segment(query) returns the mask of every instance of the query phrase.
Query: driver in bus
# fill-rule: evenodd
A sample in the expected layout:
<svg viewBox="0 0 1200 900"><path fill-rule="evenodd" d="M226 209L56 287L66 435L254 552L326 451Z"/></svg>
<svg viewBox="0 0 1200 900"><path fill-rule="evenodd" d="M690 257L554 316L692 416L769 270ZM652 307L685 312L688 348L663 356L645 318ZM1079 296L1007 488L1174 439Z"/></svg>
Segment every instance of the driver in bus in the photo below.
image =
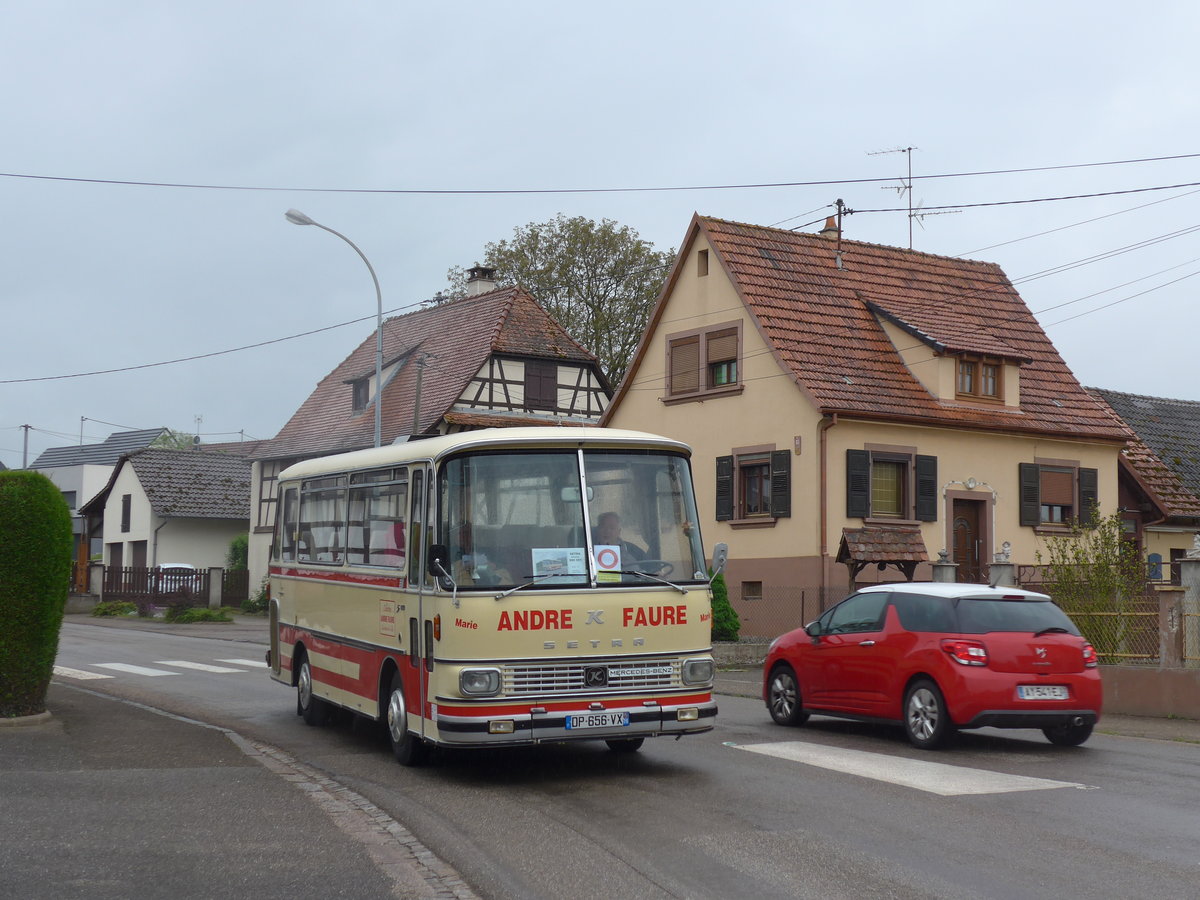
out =
<svg viewBox="0 0 1200 900"><path fill-rule="evenodd" d="M619 514L614 511L608 511L600 515L593 531L594 542L598 545L616 546L620 548L623 567L627 561L639 562L646 558L646 551L631 542L621 539L621 520Z"/></svg>

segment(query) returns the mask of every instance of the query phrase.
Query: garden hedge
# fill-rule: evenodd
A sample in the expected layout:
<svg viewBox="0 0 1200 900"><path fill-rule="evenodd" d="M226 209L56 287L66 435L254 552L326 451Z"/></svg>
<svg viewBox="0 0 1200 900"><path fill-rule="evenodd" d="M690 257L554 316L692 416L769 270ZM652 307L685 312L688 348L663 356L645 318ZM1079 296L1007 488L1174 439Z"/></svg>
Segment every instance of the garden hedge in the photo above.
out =
<svg viewBox="0 0 1200 900"><path fill-rule="evenodd" d="M54 663L69 584L72 546L72 527L70 513L62 494L46 476L32 471L0 471L0 717L11 718L42 713Z"/></svg>

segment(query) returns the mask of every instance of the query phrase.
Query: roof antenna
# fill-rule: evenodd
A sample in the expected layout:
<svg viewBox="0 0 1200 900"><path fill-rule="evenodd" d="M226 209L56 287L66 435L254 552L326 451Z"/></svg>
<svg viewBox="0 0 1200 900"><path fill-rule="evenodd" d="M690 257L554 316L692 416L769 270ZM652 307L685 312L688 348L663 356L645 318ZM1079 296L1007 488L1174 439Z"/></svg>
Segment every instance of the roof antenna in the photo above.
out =
<svg viewBox="0 0 1200 900"><path fill-rule="evenodd" d="M880 155L894 153L905 153L907 157L907 179L901 179L900 187L892 186L884 186L884 189L896 190L900 195L907 195L908 203L908 234L909 240L908 249L913 249L913 234L912 225L914 214L912 203L912 151L919 148L909 146L888 150L868 152L868 155Z"/></svg>
<svg viewBox="0 0 1200 900"><path fill-rule="evenodd" d="M843 217L845 210L843 199L839 198L836 200L837 230L837 245L835 257L838 270L843 270L842 246L841 248L843 222Z"/></svg>

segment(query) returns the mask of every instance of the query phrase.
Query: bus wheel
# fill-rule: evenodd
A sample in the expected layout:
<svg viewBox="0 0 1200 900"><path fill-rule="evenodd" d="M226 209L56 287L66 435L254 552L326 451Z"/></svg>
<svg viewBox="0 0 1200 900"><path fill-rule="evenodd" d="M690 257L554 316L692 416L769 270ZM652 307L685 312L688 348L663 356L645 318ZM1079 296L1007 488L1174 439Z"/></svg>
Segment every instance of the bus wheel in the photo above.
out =
<svg viewBox="0 0 1200 900"><path fill-rule="evenodd" d="M605 741L610 750L617 753L632 753L638 751L644 742L644 738L629 738L625 739L610 739Z"/></svg>
<svg viewBox="0 0 1200 900"><path fill-rule="evenodd" d="M330 705L324 700L314 695L311 667L306 654L302 652L300 658L300 664L297 676L297 714L303 717L305 723L311 726L323 725L328 721L330 713Z"/></svg>
<svg viewBox="0 0 1200 900"><path fill-rule="evenodd" d="M399 673L395 672L392 677L386 713L386 728L393 753L398 762L406 766L420 766L427 760L428 748L420 737L410 732L407 721L407 706L404 696L402 679Z"/></svg>

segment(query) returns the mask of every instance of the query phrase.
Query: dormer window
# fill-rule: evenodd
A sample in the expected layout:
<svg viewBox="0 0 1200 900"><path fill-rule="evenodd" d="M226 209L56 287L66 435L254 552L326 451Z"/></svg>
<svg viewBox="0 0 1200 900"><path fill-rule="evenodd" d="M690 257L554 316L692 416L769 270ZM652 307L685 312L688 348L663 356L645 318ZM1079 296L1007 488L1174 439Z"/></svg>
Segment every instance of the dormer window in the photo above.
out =
<svg viewBox="0 0 1200 900"><path fill-rule="evenodd" d="M983 357L963 356L958 360L956 390L957 396L962 399L979 400L997 402L1003 400L1002 385L1003 364L997 359Z"/></svg>
<svg viewBox="0 0 1200 900"><path fill-rule="evenodd" d="M370 396L369 383L369 379L363 378L351 382L352 394L352 407L353 411L358 412L364 410L368 404Z"/></svg>

